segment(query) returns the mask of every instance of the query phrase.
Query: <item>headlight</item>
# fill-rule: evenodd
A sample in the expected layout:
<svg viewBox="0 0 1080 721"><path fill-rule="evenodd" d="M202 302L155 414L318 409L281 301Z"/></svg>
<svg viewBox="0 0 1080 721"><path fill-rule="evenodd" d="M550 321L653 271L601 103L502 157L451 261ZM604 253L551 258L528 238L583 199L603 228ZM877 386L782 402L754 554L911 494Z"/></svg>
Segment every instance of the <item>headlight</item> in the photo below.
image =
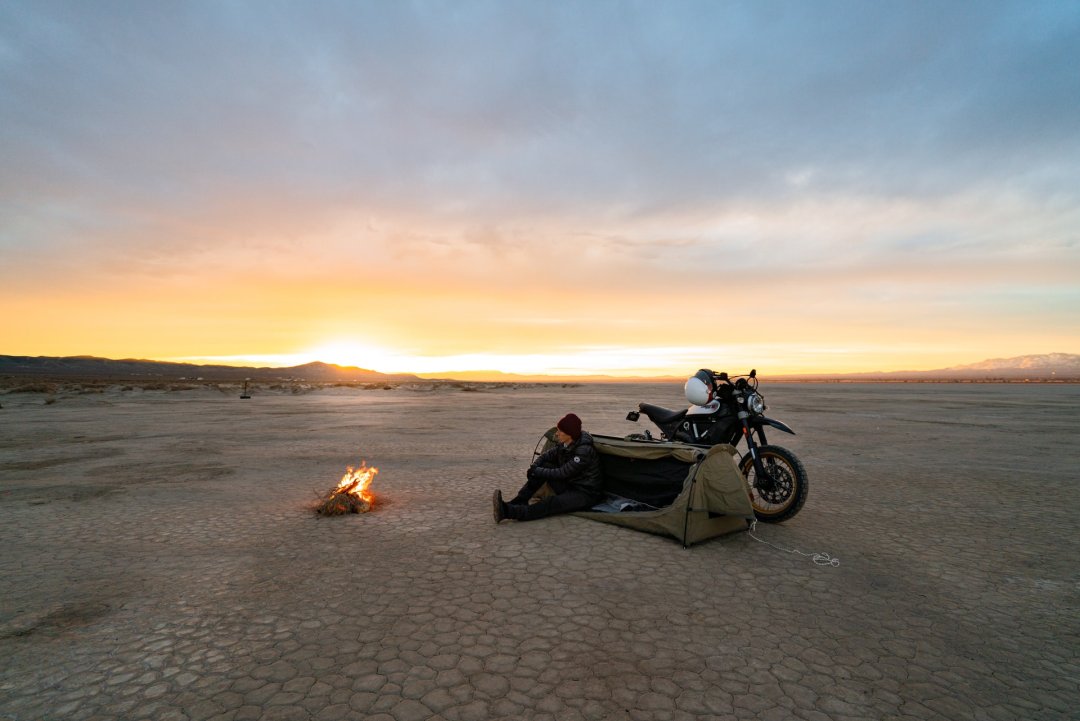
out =
<svg viewBox="0 0 1080 721"><path fill-rule="evenodd" d="M765 409L765 404L762 397L755 393L751 393L747 398L746 404L749 411L755 414L761 414Z"/></svg>

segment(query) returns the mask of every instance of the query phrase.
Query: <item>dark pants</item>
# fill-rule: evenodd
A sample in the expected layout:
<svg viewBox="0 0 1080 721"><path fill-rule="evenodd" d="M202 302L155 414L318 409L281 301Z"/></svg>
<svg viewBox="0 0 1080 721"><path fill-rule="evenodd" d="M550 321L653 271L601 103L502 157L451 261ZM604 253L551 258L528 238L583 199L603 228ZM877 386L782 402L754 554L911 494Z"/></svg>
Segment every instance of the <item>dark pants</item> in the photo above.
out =
<svg viewBox="0 0 1080 721"><path fill-rule="evenodd" d="M599 502L601 496L584 492L567 483L555 480L547 481L536 477L527 481L515 497L508 502L507 517L521 521L535 520L554 515L584 510ZM546 482L551 487L555 495L544 498L533 504L527 503Z"/></svg>

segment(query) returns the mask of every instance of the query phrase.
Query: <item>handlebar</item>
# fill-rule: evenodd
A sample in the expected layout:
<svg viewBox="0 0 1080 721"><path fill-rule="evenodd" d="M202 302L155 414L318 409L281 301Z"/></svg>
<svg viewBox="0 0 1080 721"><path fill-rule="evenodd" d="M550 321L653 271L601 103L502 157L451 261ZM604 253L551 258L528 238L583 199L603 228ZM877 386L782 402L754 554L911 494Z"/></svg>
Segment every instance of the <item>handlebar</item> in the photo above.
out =
<svg viewBox="0 0 1080 721"><path fill-rule="evenodd" d="M715 381L738 387L739 385L757 387L756 373L756 369L752 369L748 374L739 376L731 376L726 372L714 372L710 370L704 369ZM733 384L732 378L737 379Z"/></svg>
<svg viewBox="0 0 1080 721"><path fill-rule="evenodd" d="M710 370L706 371L716 380L731 383L730 378L743 378L756 379L756 369L752 369L748 374L740 376L731 376L726 372L714 372Z"/></svg>

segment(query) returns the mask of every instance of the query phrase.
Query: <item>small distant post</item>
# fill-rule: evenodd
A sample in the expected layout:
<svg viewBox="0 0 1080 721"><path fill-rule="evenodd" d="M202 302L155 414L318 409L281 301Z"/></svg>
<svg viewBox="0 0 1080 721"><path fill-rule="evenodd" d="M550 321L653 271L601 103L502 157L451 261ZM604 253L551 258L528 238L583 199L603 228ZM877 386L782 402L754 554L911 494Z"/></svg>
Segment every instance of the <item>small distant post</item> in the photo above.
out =
<svg viewBox="0 0 1080 721"><path fill-rule="evenodd" d="M248 391L248 386L249 378L245 378L240 399L250 399L251 397Z"/></svg>

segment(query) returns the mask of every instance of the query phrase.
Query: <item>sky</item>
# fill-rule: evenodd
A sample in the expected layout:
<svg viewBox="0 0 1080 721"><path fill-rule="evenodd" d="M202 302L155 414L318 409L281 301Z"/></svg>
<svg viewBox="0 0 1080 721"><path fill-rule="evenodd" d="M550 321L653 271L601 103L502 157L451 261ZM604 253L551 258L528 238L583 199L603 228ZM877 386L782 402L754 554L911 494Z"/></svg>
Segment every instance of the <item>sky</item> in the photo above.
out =
<svg viewBox="0 0 1080 721"><path fill-rule="evenodd" d="M700 367L765 374L934 369L1006 356L1080 350L1080 2L721 2L359 2L65 2L9 0L0 4L0 354L71 355L276 365L322 360L391 372L501 371L531 374L688 375Z"/></svg>

